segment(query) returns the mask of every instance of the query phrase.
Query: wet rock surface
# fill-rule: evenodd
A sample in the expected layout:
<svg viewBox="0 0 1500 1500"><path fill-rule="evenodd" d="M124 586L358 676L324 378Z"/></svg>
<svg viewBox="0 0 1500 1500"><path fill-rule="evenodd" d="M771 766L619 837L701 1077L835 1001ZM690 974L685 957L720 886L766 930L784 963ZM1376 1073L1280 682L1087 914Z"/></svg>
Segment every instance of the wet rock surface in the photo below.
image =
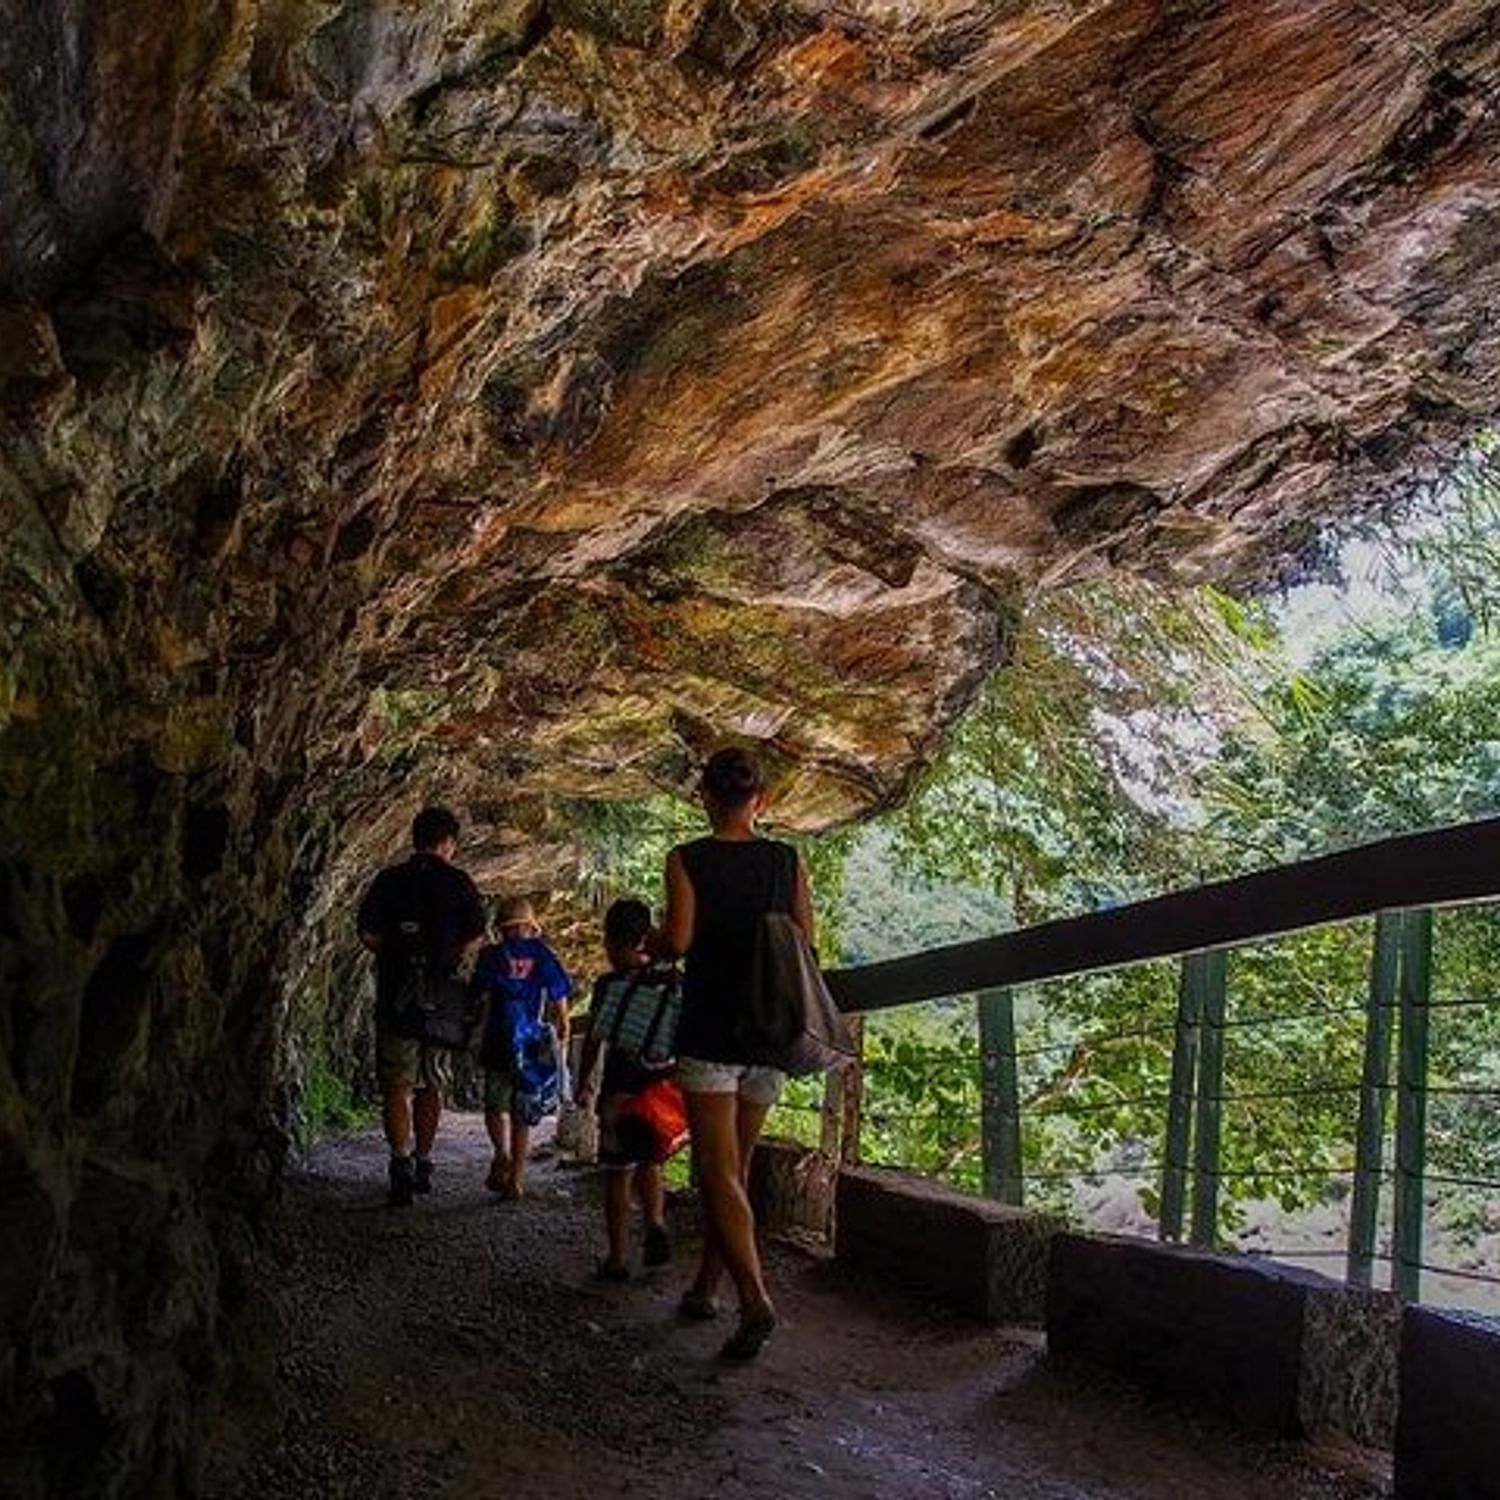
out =
<svg viewBox="0 0 1500 1500"><path fill-rule="evenodd" d="M1244 1500L1370 1500L1381 1488L1288 1445L1260 1444L1102 1382L1049 1369L1036 1334L997 1332L932 1309L895 1301L831 1263L785 1247L772 1251L773 1281L785 1323L754 1366L724 1366L713 1355L725 1329L677 1322L673 1305L690 1272L691 1212L678 1219L678 1264L621 1287L597 1285L587 1275L602 1232L594 1176L538 1162L531 1202L500 1205L481 1188L487 1153L477 1117L453 1119L440 1153L439 1192L407 1214L381 1206L382 1147L368 1135L322 1147L290 1181L278 1235L286 1259L277 1300L287 1328L273 1410L219 1438L206 1492L215 1500L302 1495L369 1500L413 1495L622 1496L742 1495L1007 1497L1011 1500L1153 1500L1213 1494Z"/></svg>

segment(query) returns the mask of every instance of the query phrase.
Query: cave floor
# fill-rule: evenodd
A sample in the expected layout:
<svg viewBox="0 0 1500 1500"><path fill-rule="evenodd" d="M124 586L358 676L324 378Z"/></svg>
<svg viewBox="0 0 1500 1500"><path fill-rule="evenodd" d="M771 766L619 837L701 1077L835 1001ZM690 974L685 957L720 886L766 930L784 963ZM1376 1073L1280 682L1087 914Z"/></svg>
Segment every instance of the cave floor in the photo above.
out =
<svg viewBox="0 0 1500 1500"><path fill-rule="evenodd" d="M437 1191L408 1211L383 1206L383 1147L373 1132L321 1145L289 1179L276 1231L281 1352L275 1395L246 1393L215 1439L205 1487L212 1500L554 1497L928 1496L1028 1500L1300 1500L1384 1495L1383 1477L1349 1455L1250 1440L1106 1381L1048 1367L1039 1334L990 1328L900 1300L793 1246L770 1247L770 1273L784 1323L756 1363L729 1367L714 1358L725 1324L683 1325L673 1313L691 1261L691 1206L680 1207L675 1264L622 1286L595 1284L590 1275L601 1237L597 1173L536 1160L527 1201L503 1204L482 1188L488 1152L479 1115L450 1113L439 1141Z"/></svg>

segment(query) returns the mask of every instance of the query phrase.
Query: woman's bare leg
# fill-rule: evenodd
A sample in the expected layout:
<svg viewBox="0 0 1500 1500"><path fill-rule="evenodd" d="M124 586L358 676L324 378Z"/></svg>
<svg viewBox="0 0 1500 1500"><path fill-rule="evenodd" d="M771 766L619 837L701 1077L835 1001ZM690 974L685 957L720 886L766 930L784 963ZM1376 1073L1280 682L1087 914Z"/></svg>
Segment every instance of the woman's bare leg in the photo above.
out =
<svg viewBox="0 0 1500 1500"><path fill-rule="evenodd" d="M748 1196L749 1179L754 1150L771 1106L736 1099L736 1128L739 1176ZM724 1265L711 1218L705 1217L703 1244L698 1271L688 1295L702 1304L716 1296Z"/></svg>
<svg viewBox="0 0 1500 1500"><path fill-rule="evenodd" d="M694 1178L703 1207L702 1244L698 1268L686 1298L706 1308L716 1296L724 1267L723 1258L718 1249L717 1236L703 1185L696 1144L693 1149Z"/></svg>
<svg viewBox="0 0 1500 1500"><path fill-rule="evenodd" d="M749 1154L741 1151L742 1132L752 1145L766 1114L765 1106L751 1106L755 1115L742 1119L742 1104L734 1094L685 1093L690 1122L695 1166L706 1211L704 1256L692 1292L710 1296L717 1283L720 1268L727 1270L735 1285L743 1313L770 1310L771 1304L764 1282L755 1235L755 1223L746 1188Z"/></svg>

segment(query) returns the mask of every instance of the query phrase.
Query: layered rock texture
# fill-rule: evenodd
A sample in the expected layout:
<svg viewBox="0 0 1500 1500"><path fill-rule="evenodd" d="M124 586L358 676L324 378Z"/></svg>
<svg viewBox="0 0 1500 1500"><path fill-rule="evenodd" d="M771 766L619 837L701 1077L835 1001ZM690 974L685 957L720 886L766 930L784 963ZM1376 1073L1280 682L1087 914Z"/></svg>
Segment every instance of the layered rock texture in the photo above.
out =
<svg viewBox="0 0 1500 1500"><path fill-rule="evenodd" d="M397 850L414 806L441 796L465 813L484 882L542 886L569 868L571 803L684 786L702 749L729 735L763 743L780 776L780 818L803 827L844 820L893 799L988 669L1028 591L1109 566L1194 578L1263 575L1300 551L1321 521L1414 484L1495 412L1500 349L1500 4L1462 0L629 0L5 0L0 6L0 1316L1 1474L7 1494L166 1494L191 1487L198 1415L252 1335L243 1271L281 1150L287 1047L300 1015L358 1010L331 958L355 878Z"/></svg>

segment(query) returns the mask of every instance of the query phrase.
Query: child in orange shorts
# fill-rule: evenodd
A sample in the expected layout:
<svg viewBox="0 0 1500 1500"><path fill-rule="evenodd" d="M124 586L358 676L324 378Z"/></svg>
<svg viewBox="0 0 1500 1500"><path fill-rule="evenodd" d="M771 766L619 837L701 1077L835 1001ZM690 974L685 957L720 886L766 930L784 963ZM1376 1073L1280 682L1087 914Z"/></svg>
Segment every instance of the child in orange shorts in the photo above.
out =
<svg viewBox="0 0 1500 1500"><path fill-rule="evenodd" d="M668 1263L672 1252L665 1225L665 1188L661 1164L640 1159L622 1138L621 1106L658 1080L670 1076L672 1064L648 1064L640 1054L612 1044L599 1020L605 1012L608 987L635 977L645 982L650 961L645 947L652 920L648 906L639 900L626 899L613 902L604 919L604 944L610 970L595 982L588 1034L580 1065L579 1107L587 1109L595 1097L594 1074L602 1051L604 1055L603 1075L597 1091L600 1128L600 1159L606 1169L604 1205L608 1252L595 1267L598 1280L626 1281L630 1275L627 1253L632 1187L646 1220L642 1260L648 1268Z"/></svg>

